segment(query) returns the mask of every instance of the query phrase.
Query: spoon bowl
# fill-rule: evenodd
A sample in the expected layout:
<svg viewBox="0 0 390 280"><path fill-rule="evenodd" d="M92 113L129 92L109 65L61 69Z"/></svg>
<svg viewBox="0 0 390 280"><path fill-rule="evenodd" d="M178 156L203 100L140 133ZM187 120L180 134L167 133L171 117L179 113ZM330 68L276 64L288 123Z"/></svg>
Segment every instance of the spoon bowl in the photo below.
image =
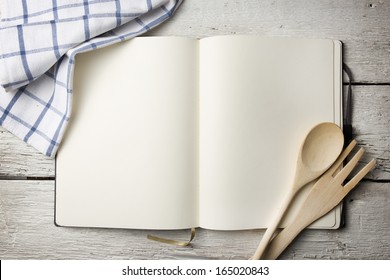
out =
<svg viewBox="0 0 390 280"><path fill-rule="evenodd" d="M263 236L261 241L254 255L251 259L260 259L268 245L275 231L278 226L291 202L300 189L310 182L322 175L336 160L340 154L343 148L344 140L343 134L341 130L336 124L325 122L326 123L321 123L313 127L306 136L300 149L296 166L295 177L292 185L280 209L272 223L267 229Z"/></svg>
<svg viewBox="0 0 390 280"><path fill-rule="evenodd" d="M330 167L340 154L343 148L344 138L343 134L340 128L333 123L320 123L311 129L304 140L299 153L298 158L294 183L293 186L297 191L305 185L321 175Z"/></svg>

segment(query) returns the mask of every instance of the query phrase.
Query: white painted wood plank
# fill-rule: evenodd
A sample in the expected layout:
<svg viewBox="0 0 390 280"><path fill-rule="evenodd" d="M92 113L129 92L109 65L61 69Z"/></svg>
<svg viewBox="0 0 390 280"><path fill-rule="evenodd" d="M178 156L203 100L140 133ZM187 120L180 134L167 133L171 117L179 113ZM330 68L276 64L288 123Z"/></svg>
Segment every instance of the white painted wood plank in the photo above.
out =
<svg viewBox="0 0 390 280"><path fill-rule="evenodd" d="M253 34L265 36L281 36L315 38L330 38L344 41L345 60L350 66L354 72L356 81L365 82L390 82L390 1L339 1L335 0L317 1L297 0L259 1L255 0L239 1L233 1L185 0L172 19L150 32L149 35L164 35L198 37L203 37L227 34Z"/></svg>
<svg viewBox="0 0 390 280"><path fill-rule="evenodd" d="M353 133L360 146L364 147L366 152L362 160L363 163L367 163L373 158L377 158L377 165L374 171L370 174L368 178L379 180L390 180L390 86L353 86L353 109L352 113Z"/></svg>
<svg viewBox="0 0 390 280"><path fill-rule="evenodd" d="M9 176L16 177L54 177L55 161L42 154L13 135L1 127L0 128L0 178Z"/></svg>
<svg viewBox="0 0 390 280"><path fill-rule="evenodd" d="M182 248L146 240L146 233L152 233L179 238L185 238L189 236L189 231L156 232L152 231L112 229L74 228L56 227L53 222L54 208L53 197L54 181L0 181L0 259L26 258L30 259L197 259L246 259L253 253L264 231L260 230L225 232L221 231L198 230L197 235L190 247ZM307 230L298 239L281 257L285 259L390 259L390 202L390 183L383 183L363 182L350 194L345 203L346 219L346 227L338 230Z"/></svg>

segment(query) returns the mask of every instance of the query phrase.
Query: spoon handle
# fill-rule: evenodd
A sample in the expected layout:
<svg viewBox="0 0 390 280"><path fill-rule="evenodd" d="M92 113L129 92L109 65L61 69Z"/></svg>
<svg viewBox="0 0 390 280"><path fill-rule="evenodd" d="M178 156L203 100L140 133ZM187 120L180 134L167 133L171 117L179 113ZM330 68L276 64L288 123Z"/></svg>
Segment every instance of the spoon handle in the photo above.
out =
<svg viewBox="0 0 390 280"><path fill-rule="evenodd" d="M252 257L251 259L255 260L259 260L262 256L266 249L280 222L294 197L295 197L296 192L293 187L287 195L275 217L272 221L272 222L268 227L265 232L257 248L255 253Z"/></svg>
<svg viewBox="0 0 390 280"><path fill-rule="evenodd" d="M310 223L308 225L307 221L300 219L295 219L291 224L279 232L279 234L273 238L264 254L262 259L267 260L274 260L278 258L278 257L288 246L299 234L303 229L307 227Z"/></svg>

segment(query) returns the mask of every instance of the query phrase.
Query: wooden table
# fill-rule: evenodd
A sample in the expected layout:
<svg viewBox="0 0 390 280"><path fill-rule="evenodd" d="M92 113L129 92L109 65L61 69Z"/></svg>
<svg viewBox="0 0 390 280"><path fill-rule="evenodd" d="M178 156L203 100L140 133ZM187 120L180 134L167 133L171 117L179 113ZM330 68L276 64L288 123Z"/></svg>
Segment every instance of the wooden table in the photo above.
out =
<svg viewBox="0 0 390 280"><path fill-rule="evenodd" d="M265 36L275 36L340 39L344 44L344 60L354 73L353 114L354 136L367 151L364 162L377 157L378 167L346 199L344 205L346 222L345 227L338 230L306 230L282 255L282 259L390 259L390 60L390 1L344 1L328 0L322 1L290 0L269 1L185 0L173 18L148 34L201 37L224 34L253 34ZM254 251L264 231L260 230L229 232L199 230L191 246L182 248L146 240L147 231L79 228L58 228L53 223L54 201L55 162L40 154L0 127L0 259L199 259L247 259ZM173 237L187 237L189 232L176 231L163 234Z"/></svg>

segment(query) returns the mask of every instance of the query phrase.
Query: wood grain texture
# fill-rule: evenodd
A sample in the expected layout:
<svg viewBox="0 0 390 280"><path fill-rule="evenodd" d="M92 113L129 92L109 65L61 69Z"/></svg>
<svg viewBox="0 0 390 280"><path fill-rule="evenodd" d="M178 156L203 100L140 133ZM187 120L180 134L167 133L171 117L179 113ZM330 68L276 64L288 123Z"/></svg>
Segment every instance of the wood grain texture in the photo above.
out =
<svg viewBox="0 0 390 280"><path fill-rule="evenodd" d="M16 177L20 178L27 177L54 177L55 161L42 154L13 135L1 127L0 128L0 178L11 177Z"/></svg>
<svg viewBox="0 0 390 280"><path fill-rule="evenodd" d="M376 180L390 180L390 121L390 86L353 86L353 108L352 112L353 136L358 142L359 146L364 147L366 152L362 160L362 164L366 164L373 158L377 158L377 165L373 172L371 172L367 177Z"/></svg>
<svg viewBox="0 0 390 280"><path fill-rule="evenodd" d="M182 248L152 241L146 239L146 234L149 233L176 238L187 238L190 231L152 231L113 229L73 228L56 227L53 222L53 211L54 185L53 181L39 182L38 181L0 181L0 259L7 259L21 258L26 259L211 259L245 259L252 255L263 232L262 230L224 232L199 229L191 247ZM390 231L390 183L383 183L363 182L349 195L345 203L346 217L346 227L339 230L305 230L302 234L287 250L281 257L285 259L390 259Z"/></svg>
<svg viewBox="0 0 390 280"><path fill-rule="evenodd" d="M287 0L267 1L250 0L244 1L231 1L185 0L173 18L155 29L148 35L162 35L204 37L226 34L254 34L264 36L280 36L314 38L328 38L340 40L344 43L344 60L352 69L356 81L373 83L390 82L390 1L349 0L345 1L330 0L320 1L311 1L303 0L291 1Z"/></svg>
<svg viewBox="0 0 390 280"><path fill-rule="evenodd" d="M234 1L185 0L172 19L152 30L148 35L162 35L200 37L228 34L253 34L265 36L281 36L313 38L328 38L341 40L344 44L344 61L350 66L353 71L356 81L372 83L390 83L390 1L384 0L362 0L358 1L350 0L342 1L334 0L316 1L298 0L294 1L284 0L274 0L260 1L256 0Z"/></svg>

